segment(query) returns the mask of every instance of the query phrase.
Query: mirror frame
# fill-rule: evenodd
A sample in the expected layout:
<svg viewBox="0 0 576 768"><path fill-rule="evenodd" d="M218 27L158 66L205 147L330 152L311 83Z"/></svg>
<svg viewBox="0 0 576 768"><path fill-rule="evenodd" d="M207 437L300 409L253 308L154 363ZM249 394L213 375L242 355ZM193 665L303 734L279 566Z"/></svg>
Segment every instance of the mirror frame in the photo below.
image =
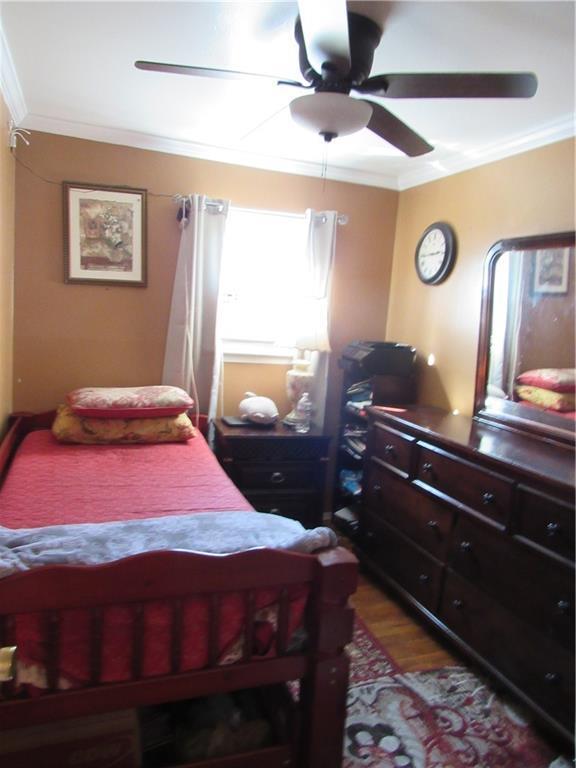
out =
<svg viewBox="0 0 576 768"><path fill-rule="evenodd" d="M490 340L492 320L492 303L496 265L501 255L505 252L557 248L575 247L575 232L562 232L550 234L501 240L494 244L488 252L484 266L479 340L478 347L475 390L474 418L490 425L528 434L541 439L568 445L574 447L576 424L567 420L566 427L550 424L546 415L535 410L528 419L524 410L515 402L493 398L487 404L486 389L488 374Z"/></svg>

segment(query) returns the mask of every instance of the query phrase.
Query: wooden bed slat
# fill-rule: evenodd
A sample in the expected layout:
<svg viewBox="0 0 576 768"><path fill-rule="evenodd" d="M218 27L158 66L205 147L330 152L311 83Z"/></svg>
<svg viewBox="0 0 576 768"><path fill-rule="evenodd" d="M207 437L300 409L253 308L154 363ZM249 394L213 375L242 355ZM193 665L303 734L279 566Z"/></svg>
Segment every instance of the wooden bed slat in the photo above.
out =
<svg viewBox="0 0 576 768"><path fill-rule="evenodd" d="M251 660L253 652L254 622L255 614L255 595L253 590L247 590L245 594L245 610L243 660L246 662Z"/></svg>
<svg viewBox="0 0 576 768"><path fill-rule="evenodd" d="M132 680L141 680L143 667L143 653L145 628L144 619L144 607L142 603L136 603L132 608L133 621L132 626L132 647L131 662Z"/></svg>
<svg viewBox="0 0 576 768"><path fill-rule="evenodd" d="M289 596L288 591L284 586L280 591L278 603L277 632L276 650L279 655L285 655L288 643L289 621Z"/></svg>
<svg viewBox="0 0 576 768"><path fill-rule="evenodd" d="M90 679L91 685L96 685L100 680L101 673L102 653L103 619L103 611L101 607L97 606L90 611Z"/></svg>
<svg viewBox="0 0 576 768"><path fill-rule="evenodd" d="M44 628L46 647L46 668L47 686L50 691L56 691L58 687L60 646L60 614L57 610L44 613Z"/></svg>
<svg viewBox="0 0 576 768"><path fill-rule="evenodd" d="M218 594L212 594L209 599L209 616L208 639L208 667L212 668L217 665L220 652L219 646L220 632L220 600Z"/></svg>
<svg viewBox="0 0 576 768"><path fill-rule="evenodd" d="M170 659L171 671L174 674L180 671L182 652L183 615L182 606L182 601L179 599L171 601L172 612L171 623L171 650Z"/></svg>

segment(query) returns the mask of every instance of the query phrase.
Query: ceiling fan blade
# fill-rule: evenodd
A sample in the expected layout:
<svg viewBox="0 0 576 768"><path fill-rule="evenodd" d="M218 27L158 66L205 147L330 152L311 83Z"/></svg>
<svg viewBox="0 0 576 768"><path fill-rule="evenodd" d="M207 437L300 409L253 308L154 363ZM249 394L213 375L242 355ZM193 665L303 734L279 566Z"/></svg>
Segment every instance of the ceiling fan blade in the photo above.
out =
<svg viewBox="0 0 576 768"><path fill-rule="evenodd" d="M407 155L411 157L422 155L435 149L397 117L380 105L371 101L363 100L372 107L372 115L366 127L386 141L399 149Z"/></svg>
<svg viewBox="0 0 576 768"><path fill-rule="evenodd" d="M346 76L350 70L351 62L347 11L345 0L333 0L321 2L317 0L298 0L299 15L307 58L314 70L325 79L331 79L335 76Z"/></svg>
<svg viewBox="0 0 576 768"><path fill-rule="evenodd" d="M156 62L142 61L140 60L135 62L135 67L142 70L203 77L222 79L229 79L254 80L260 82L271 81L279 84L305 88L311 87L294 80L264 74L248 73L229 70L172 64Z"/></svg>
<svg viewBox="0 0 576 768"><path fill-rule="evenodd" d="M533 73L521 72L517 73L431 73L379 75L369 78L353 89L359 92L391 98L528 98L535 95L538 85L537 78Z"/></svg>

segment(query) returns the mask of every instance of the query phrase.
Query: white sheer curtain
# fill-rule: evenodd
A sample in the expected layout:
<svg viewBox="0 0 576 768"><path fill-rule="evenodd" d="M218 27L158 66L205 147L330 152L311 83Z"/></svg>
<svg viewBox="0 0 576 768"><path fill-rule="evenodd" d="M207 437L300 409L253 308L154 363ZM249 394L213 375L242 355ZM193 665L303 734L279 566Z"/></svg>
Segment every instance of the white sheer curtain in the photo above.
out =
<svg viewBox="0 0 576 768"><path fill-rule="evenodd" d="M185 213L180 222L182 232L174 283L165 354L162 383L182 387L193 396L198 411L207 414L209 418L215 418L222 362L217 330L219 286L224 235L229 206L228 201L210 199L203 195L194 194L180 199Z"/></svg>
<svg viewBox="0 0 576 768"><path fill-rule="evenodd" d="M299 349L310 350L314 375L314 381L312 394L314 407L313 422L321 428L324 426L328 375L330 344L329 339L331 281L336 243L336 233L338 222L338 213L334 211L317 212L308 208L306 215L308 232L307 241L307 256L309 280L302 303L302 310L299 318L296 345Z"/></svg>

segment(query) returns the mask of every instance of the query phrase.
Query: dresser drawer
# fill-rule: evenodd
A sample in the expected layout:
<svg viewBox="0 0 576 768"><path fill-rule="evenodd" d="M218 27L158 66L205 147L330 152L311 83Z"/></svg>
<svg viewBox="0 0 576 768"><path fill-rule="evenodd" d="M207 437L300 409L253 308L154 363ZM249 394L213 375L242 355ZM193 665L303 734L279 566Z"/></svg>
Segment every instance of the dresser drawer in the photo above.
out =
<svg viewBox="0 0 576 768"><path fill-rule="evenodd" d="M384 426L376 421L373 428L373 449L372 454L394 470L399 472L404 477L408 477L411 473L413 447L415 443L415 439L402 433Z"/></svg>
<svg viewBox="0 0 576 768"><path fill-rule="evenodd" d="M574 507L556 499L520 485L517 495L517 508L513 523L513 532L570 560L574 560Z"/></svg>
<svg viewBox="0 0 576 768"><path fill-rule="evenodd" d="M365 483L366 491L365 499L371 511L392 525L439 560L444 562L447 554L449 538L453 523L454 513L450 507L428 496L383 467L373 462L369 466Z"/></svg>
<svg viewBox="0 0 576 768"><path fill-rule="evenodd" d="M418 443L418 455L416 475L418 483L450 497L504 526L508 523L512 499L513 483L506 478L462 460L445 451L424 443Z"/></svg>
<svg viewBox="0 0 576 768"><path fill-rule="evenodd" d="M516 617L498 603L455 574L447 571L440 610L440 619L456 634L523 691L549 715L557 719L571 731L573 723L574 679L573 658L569 652Z"/></svg>
<svg viewBox="0 0 576 768"><path fill-rule="evenodd" d="M242 489L312 489L317 488L323 468L319 462L288 462L271 464L266 462L233 462L227 466L235 483Z"/></svg>
<svg viewBox="0 0 576 768"><path fill-rule="evenodd" d="M556 561L489 527L462 514L456 523L449 556L450 567L485 592L498 600L512 612L568 648L573 644L574 605L574 568Z"/></svg>
<svg viewBox="0 0 576 768"><path fill-rule="evenodd" d="M388 576L429 610L435 611L438 603L442 573L442 566L408 541L384 522L369 513L365 513L362 526L362 532L367 553L383 573Z"/></svg>

